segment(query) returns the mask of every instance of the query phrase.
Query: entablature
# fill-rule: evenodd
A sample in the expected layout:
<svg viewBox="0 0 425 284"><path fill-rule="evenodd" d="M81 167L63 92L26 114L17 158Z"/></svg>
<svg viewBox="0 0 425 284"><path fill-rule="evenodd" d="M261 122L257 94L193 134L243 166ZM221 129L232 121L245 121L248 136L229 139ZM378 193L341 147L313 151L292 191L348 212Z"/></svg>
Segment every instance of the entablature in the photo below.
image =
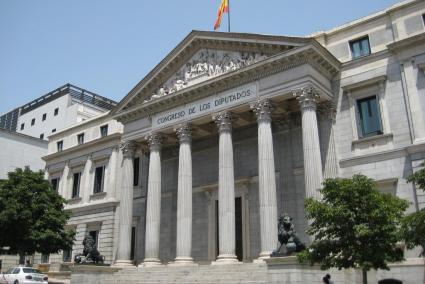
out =
<svg viewBox="0 0 425 284"><path fill-rule="evenodd" d="M169 95L163 96L153 100L143 102L140 97L135 99L136 103L130 108L121 110L114 114L114 118L125 123L141 118L151 116L156 113L197 100L258 80L302 65L307 64L317 70L329 80L338 74L340 65L339 61L332 56L321 46L316 42L311 42L310 44L279 54L271 56L263 60L245 67L202 82L179 90Z"/></svg>

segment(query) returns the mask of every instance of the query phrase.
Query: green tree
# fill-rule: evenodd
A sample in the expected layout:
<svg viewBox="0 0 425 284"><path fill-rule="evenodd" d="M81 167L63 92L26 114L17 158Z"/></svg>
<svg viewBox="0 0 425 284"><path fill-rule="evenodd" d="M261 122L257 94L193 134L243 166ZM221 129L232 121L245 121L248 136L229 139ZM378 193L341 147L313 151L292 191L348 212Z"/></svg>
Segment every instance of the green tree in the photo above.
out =
<svg viewBox="0 0 425 284"><path fill-rule="evenodd" d="M402 235L405 241L407 248L411 249L417 246L421 246L422 248L421 256L425 257L425 208L422 209L405 217L403 221L402 231ZM422 163L423 168L408 177L408 182L412 182L419 188L425 191L425 163Z"/></svg>
<svg viewBox="0 0 425 284"><path fill-rule="evenodd" d="M367 283L367 271L371 269L389 269L387 263L404 260L403 249L396 245L401 240L399 230L403 214L408 206L408 202L392 195L379 193L374 181L362 175L356 175L351 179L327 179L321 192L323 196L322 200L306 199L306 217L311 221L307 233L313 236L313 241L308 249L298 254L299 262L312 264L319 263L322 269L328 269L334 267L339 269L354 268L362 269L363 275L363 283Z"/></svg>
<svg viewBox="0 0 425 284"><path fill-rule="evenodd" d="M45 180L43 172L34 172L29 169L18 169L8 173L8 179L0 183L0 247L9 247L9 252L19 254L20 258L20 263L23 264L25 255L29 255L37 252L45 254L54 253L72 248L75 232L72 230L66 230L65 225L70 216L69 213L64 211L64 204L65 200L54 191L49 181Z"/></svg>

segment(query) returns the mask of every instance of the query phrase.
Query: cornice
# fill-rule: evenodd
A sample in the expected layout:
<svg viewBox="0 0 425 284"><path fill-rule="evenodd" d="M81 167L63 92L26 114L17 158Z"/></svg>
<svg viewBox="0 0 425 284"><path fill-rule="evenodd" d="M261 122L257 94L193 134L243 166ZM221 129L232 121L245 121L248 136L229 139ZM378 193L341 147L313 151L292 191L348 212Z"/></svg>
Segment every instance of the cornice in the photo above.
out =
<svg viewBox="0 0 425 284"><path fill-rule="evenodd" d="M380 83L386 81L387 77L386 75L383 75L375 77L369 79L354 83L341 86L341 88L345 91L351 91L356 89L365 87Z"/></svg>
<svg viewBox="0 0 425 284"><path fill-rule="evenodd" d="M419 144L414 144L407 147L407 150L409 154L414 154L416 153L425 151L425 143L421 143Z"/></svg>
<svg viewBox="0 0 425 284"><path fill-rule="evenodd" d="M93 117L80 123L74 124L68 127L62 129L57 132L53 133L48 136L50 140L64 135L65 133L69 131L73 131L80 128L81 129L86 129L94 124L96 124L100 121L104 120L107 121L112 119L110 115L110 111L107 112Z"/></svg>
<svg viewBox="0 0 425 284"><path fill-rule="evenodd" d="M409 0L407 1L403 1L399 3L393 5L388 8L370 15L354 20L326 31L321 31L308 35L316 38L322 36L328 37L338 33L340 33L350 29L353 29L361 25L365 25L366 24L387 16L400 10L416 4L420 3L421 0Z"/></svg>
<svg viewBox="0 0 425 284"><path fill-rule="evenodd" d="M362 66L363 65L373 62L389 57L390 54L387 48L384 50L374 53L369 54L371 55L364 56L342 63L341 67L341 71L349 70L349 69Z"/></svg>
<svg viewBox="0 0 425 284"><path fill-rule="evenodd" d="M163 97L148 102L142 103L143 97L139 98L139 104L134 107L115 114L114 119L124 123L143 117L150 116L155 113L169 109L178 105L184 104L197 99L203 98L222 91L240 86L247 83L299 66L305 64L309 64L317 69L331 79L338 73L341 65L339 61L318 43L314 40L311 44L284 52L270 57L260 62L255 63L241 69L221 75Z"/></svg>
<svg viewBox="0 0 425 284"><path fill-rule="evenodd" d="M105 201L99 202L94 202L86 204L71 205L66 205L64 210L72 212L74 214L87 211L93 210L95 209L99 209L111 207L116 207L119 202L118 200L114 199L110 199Z"/></svg>
<svg viewBox="0 0 425 284"><path fill-rule="evenodd" d="M413 46L418 46L416 45L425 43L425 33L422 33L415 35L389 44L388 43L387 47L391 52L397 53Z"/></svg>
<svg viewBox="0 0 425 284"><path fill-rule="evenodd" d="M91 147L96 145L96 146L100 143L106 143L115 140L120 141L121 139L122 134L120 133L116 133L103 137L90 141L86 143L69 148L59 152L56 152L52 154L42 157L43 160L47 162L53 159L67 155L80 151L82 151L86 150Z"/></svg>
<svg viewBox="0 0 425 284"><path fill-rule="evenodd" d="M407 151L407 147L401 147L395 149L387 150L374 153L365 154L363 155L346 158L340 159L339 163L341 168L343 168L350 167L367 163L376 162L392 159L399 158L404 156L408 153Z"/></svg>

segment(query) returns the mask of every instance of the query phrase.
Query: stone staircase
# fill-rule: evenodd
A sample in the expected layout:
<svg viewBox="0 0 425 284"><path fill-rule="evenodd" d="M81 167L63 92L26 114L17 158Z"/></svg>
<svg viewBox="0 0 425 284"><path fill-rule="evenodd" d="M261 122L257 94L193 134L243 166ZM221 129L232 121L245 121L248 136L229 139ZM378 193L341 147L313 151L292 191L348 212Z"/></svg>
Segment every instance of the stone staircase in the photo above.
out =
<svg viewBox="0 0 425 284"><path fill-rule="evenodd" d="M139 284L178 283L192 284L197 283L218 283L235 284L239 283L256 284L263 284L267 283L267 266L263 263L246 263L234 265L210 265L188 266L176 266L144 267L125 268L107 277L104 282L106 284L131 283Z"/></svg>

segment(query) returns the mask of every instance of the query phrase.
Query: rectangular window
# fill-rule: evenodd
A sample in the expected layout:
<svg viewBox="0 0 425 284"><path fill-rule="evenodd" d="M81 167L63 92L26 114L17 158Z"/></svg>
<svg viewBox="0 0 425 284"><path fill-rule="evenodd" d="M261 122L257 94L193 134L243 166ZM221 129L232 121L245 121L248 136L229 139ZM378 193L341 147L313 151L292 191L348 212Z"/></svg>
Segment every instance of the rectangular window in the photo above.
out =
<svg viewBox="0 0 425 284"><path fill-rule="evenodd" d="M371 53L369 41L369 37L367 36L356 40L354 40L349 43L353 59L368 55Z"/></svg>
<svg viewBox="0 0 425 284"><path fill-rule="evenodd" d="M56 129L52 129L52 133L55 133L56 131Z"/></svg>
<svg viewBox="0 0 425 284"><path fill-rule="evenodd" d="M72 254L72 250L64 250L63 253L63 262L71 262L72 260L71 258Z"/></svg>
<svg viewBox="0 0 425 284"><path fill-rule="evenodd" d="M383 133L379 109L379 104L376 96L369 97L357 100L357 106L359 115L361 132L363 137L365 137L382 134Z"/></svg>
<svg viewBox="0 0 425 284"><path fill-rule="evenodd" d="M35 119L34 117L31 121L31 125L32 127L35 123Z"/></svg>
<svg viewBox="0 0 425 284"><path fill-rule="evenodd" d="M84 133L80 133L82 134L78 134L77 137L78 145L83 144L84 142Z"/></svg>
<svg viewBox="0 0 425 284"><path fill-rule="evenodd" d="M57 116L59 112L59 108L56 108L54 111L54 116Z"/></svg>
<svg viewBox="0 0 425 284"><path fill-rule="evenodd" d="M70 197L75 198L79 197L80 189L81 176L81 172L78 172L73 174L73 179L72 196Z"/></svg>
<svg viewBox="0 0 425 284"><path fill-rule="evenodd" d="M45 121L47 117L47 115L45 112L42 117L42 121Z"/></svg>
<svg viewBox="0 0 425 284"><path fill-rule="evenodd" d="M99 231L92 230L94 231L89 231L89 234L93 239L95 242L95 246L97 250L98 247L98 239Z"/></svg>
<svg viewBox="0 0 425 284"><path fill-rule="evenodd" d="M96 193L98 193L103 192L104 182L104 176L105 166L99 166L101 167L96 167L95 173L94 188L93 192Z"/></svg>
<svg viewBox="0 0 425 284"><path fill-rule="evenodd" d="M59 182L60 179L58 178L55 178L51 179L51 184L55 192L58 192Z"/></svg>
<svg viewBox="0 0 425 284"><path fill-rule="evenodd" d="M57 151L59 152L63 150L63 141L58 141L57 144Z"/></svg>
<svg viewBox="0 0 425 284"><path fill-rule="evenodd" d="M422 14L422 17L424 25L425 25L425 14Z"/></svg>
<svg viewBox="0 0 425 284"><path fill-rule="evenodd" d="M44 139L44 134L42 134L44 133L40 134L40 139Z"/></svg>
<svg viewBox="0 0 425 284"><path fill-rule="evenodd" d="M49 254L42 254L41 257L41 263L49 263Z"/></svg>
<svg viewBox="0 0 425 284"><path fill-rule="evenodd" d="M106 137L108 134L108 125L103 125L105 126L101 126L100 129L101 137Z"/></svg>
<svg viewBox="0 0 425 284"><path fill-rule="evenodd" d="M133 161L133 172L134 170L133 177L134 177L133 182L133 186L138 186L139 182L139 167L140 161L139 157L135 157Z"/></svg>
<svg viewBox="0 0 425 284"><path fill-rule="evenodd" d="M25 124L26 123L22 123L20 127L21 130L24 130Z"/></svg>

